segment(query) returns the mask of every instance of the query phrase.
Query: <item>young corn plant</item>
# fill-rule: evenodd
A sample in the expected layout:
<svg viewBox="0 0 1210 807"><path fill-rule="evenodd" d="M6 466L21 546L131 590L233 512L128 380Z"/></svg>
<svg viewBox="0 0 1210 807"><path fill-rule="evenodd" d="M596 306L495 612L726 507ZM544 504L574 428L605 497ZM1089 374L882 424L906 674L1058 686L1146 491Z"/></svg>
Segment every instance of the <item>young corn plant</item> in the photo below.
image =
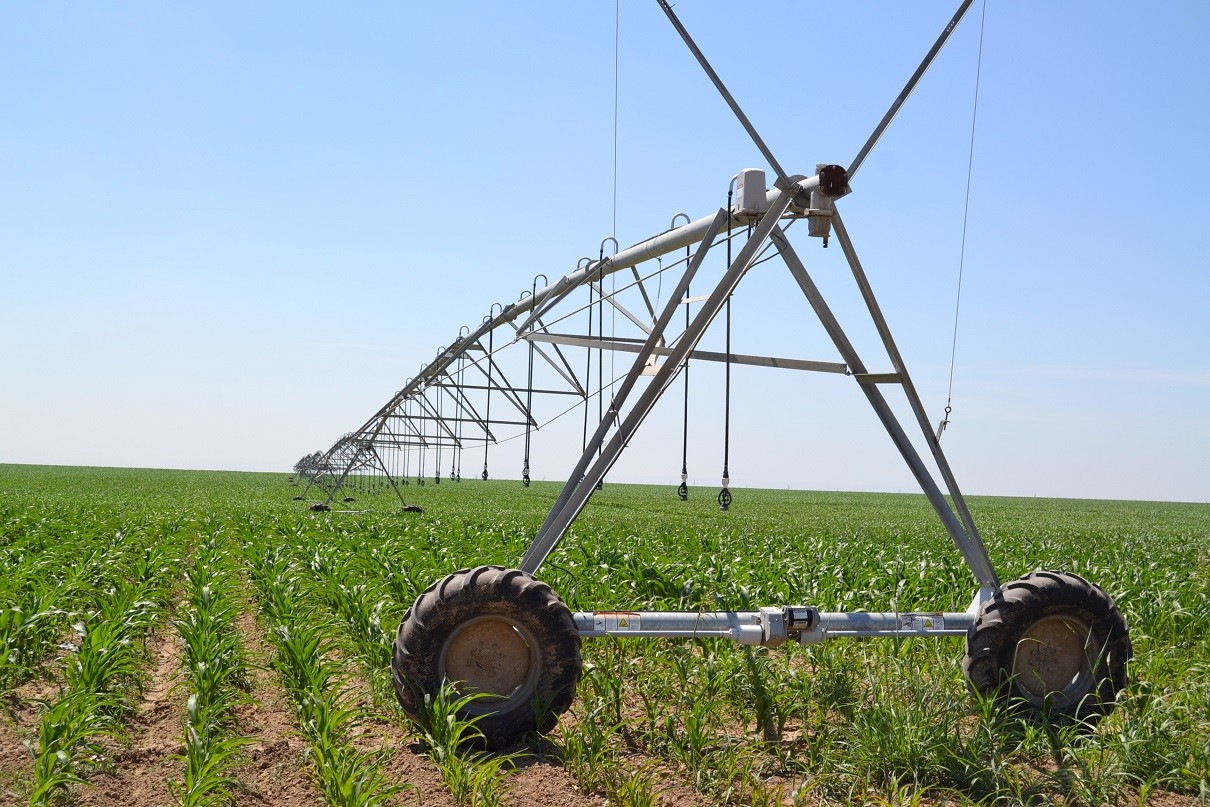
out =
<svg viewBox="0 0 1210 807"><path fill-rule="evenodd" d="M653 807L658 804L653 779L656 775L654 762L647 762L634 772L616 766L610 769L609 781L606 790L610 803L622 807Z"/></svg>
<svg viewBox="0 0 1210 807"><path fill-rule="evenodd" d="M270 622L270 639L274 646L273 664L295 706L300 731L308 740L318 786L329 804L339 807L373 807L387 803L400 788L387 783L380 770L381 755L360 752L351 743L352 731L359 718L359 711L352 706L347 683L339 671L339 665L329 658L335 648L324 631L332 627L324 622L299 581L298 570L279 547L265 546L254 540L246 546L250 577L257 586L261 607Z"/></svg>
<svg viewBox="0 0 1210 807"><path fill-rule="evenodd" d="M187 609L174 623L184 645L185 666L193 689L186 706L185 747L185 768L183 782L170 782L170 789L183 807L197 807L230 803L233 789L239 783L227 773L238 760L240 751L252 741L238 735L234 707L247 699L248 665L244 652L242 636L235 624L238 608L231 582L233 577L228 558L215 540L211 539L199 546L194 555L194 565L186 571L185 580L189 604Z"/></svg>
<svg viewBox="0 0 1210 807"><path fill-rule="evenodd" d="M227 773L238 758L240 751L250 743L249 739L234 735L222 726L229 705L212 702L208 707L200 704L196 692L187 701L187 723L185 733L185 774L182 782L169 781L169 790L183 807L208 807L231 804L233 800L232 790L239 786L239 781Z"/></svg>
<svg viewBox="0 0 1210 807"><path fill-rule="evenodd" d="M75 768L80 757L98 754L98 738L119 732L122 718L129 709L126 691L138 686L143 659L140 643L157 619L169 566L161 565L172 545L163 545L158 549L141 549L137 552L115 553L111 562L111 571L125 560L131 578L120 578L116 587L99 595L95 610L73 625L79 643L67 645L71 652L65 660L65 692L54 704L47 704L39 726L39 744L35 754L35 772L31 790L31 805L45 804L66 794L70 786L82 781Z"/></svg>
<svg viewBox="0 0 1210 807"><path fill-rule="evenodd" d="M366 548L358 544L343 551L334 551L335 547L317 548L310 554L309 567L313 574L307 582L314 597L323 603L340 624L370 683L373 701L378 706L393 702L394 694L389 675L393 638L383 627L381 614L386 602L387 591L371 576L379 569L374 567L354 566L349 559Z"/></svg>
<svg viewBox="0 0 1210 807"><path fill-rule="evenodd" d="M565 768L577 782L582 790L590 793L609 789L611 781L609 771L617 764L617 736L620 724L610 724L601 714L603 707L598 705L593 709L579 715L574 726L565 721L559 723L556 748Z"/></svg>
<svg viewBox="0 0 1210 807"><path fill-rule="evenodd" d="M30 806L49 804L67 794L70 786L84 781L75 771L75 760L79 754L93 755L100 752L99 739L113 734L116 728L115 722L109 714L114 710L105 697L92 693L69 691L53 703L43 703L45 710L39 724L37 749L28 740L25 747L36 757L30 802Z"/></svg>
<svg viewBox="0 0 1210 807"><path fill-rule="evenodd" d="M427 754L437 767L447 787L457 801L483 807L497 807L504 796L504 782L524 753L491 753L475 750L475 746L485 738L477 725L480 717L461 718L458 713L484 695L476 693L460 697L452 683L447 682L437 693L425 695L421 725L423 742Z"/></svg>

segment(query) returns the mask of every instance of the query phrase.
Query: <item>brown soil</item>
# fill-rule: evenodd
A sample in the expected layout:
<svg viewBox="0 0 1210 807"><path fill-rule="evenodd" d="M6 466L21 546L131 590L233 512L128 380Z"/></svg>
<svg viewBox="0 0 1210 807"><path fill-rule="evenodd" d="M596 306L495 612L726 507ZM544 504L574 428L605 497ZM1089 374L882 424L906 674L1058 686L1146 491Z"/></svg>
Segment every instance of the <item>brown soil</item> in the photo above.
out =
<svg viewBox="0 0 1210 807"><path fill-rule="evenodd" d="M254 670L250 703L237 708L237 713L242 734L253 739L253 744L244 750L248 761L230 772L241 783L244 789L235 792L237 806L242 807L260 807L264 805L319 806L324 802L313 784L312 769L304 757L307 744L298 732L294 717L294 711L276 674L269 669L269 646L250 608L239 616L237 623L245 638L245 651Z"/></svg>
<svg viewBox="0 0 1210 807"><path fill-rule="evenodd" d="M108 769L89 776L89 786L79 788L74 794L73 804L107 807L122 805L167 805L173 803L167 784L169 779L181 777L181 761L173 755L183 754L184 702L187 696L183 688L175 686L183 652L183 642L170 626L149 635L147 644L151 667L149 678L133 716L128 722L128 741L121 745L113 744L108 749Z"/></svg>
<svg viewBox="0 0 1210 807"><path fill-rule="evenodd" d="M180 639L170 630L149 636L148 648L153 670L130 724L127 742L109 744L109 769L92 775L90 787L78 788L71 803L93 807L155 807L174 804L166 782L180 778L185 687L174 687L182 651ZM322 800L312 783L311 770L304 757L305 743L295 730L292 709L274 674L264 668L268 649L252 615L247 613L240 621L251 661L256 664L251 701L238 711L242 733L255 741L245 751L247 762L231 772L245 787L234 794L239 807L320 807ZM413 734L397 721L379 717L364 721L354 742L364 751L384 751L388 757L380 769L389 781L406 787L393 802L404 807L458 807L431 762L420 752ZM53 699L59 691L56 682L26 682L9 696L6 713L0 715L0 807L25 805L24 786L32 772L33 759L21 741L35 738L39 718L38 699ZM523 761L520 768L509 776L504 803L512 807L603 807L609 802L600 794L585 795L556 759L539 754ZM707 807L716 801L694 790L683 773L668 768L667 763L632 749L619 762L619 766L654 783L655 803L664 807ZM1162 792L1151 794L1146 803L1155 807L1192 807L1199 802L1191 797ZM943 796L926 797L919 803L936 807L949 803ZM841 803L808 798L807 804L836 807ZM574 717L569 714L563 719L574 726Z"/></svg>
<svg viewBox="0 0 1210 807"><path fill-rule="evenodd" d="M35 736L29 727L21 725L4 715L0 720L0 805L14 805L22 803L23 783L28 782L32 774L33 758L21 741Z"/></svg>
<svg viewBox="0 0 1210 807"><path fill-rule="evenodd" d="M538 756L523 762L519 770L510 775L506 793L505 803L511 807L527 807L531 805L548 805L552 807L602 807L608 803L605 798L595 795L586 795L580 792L576 782L560 764L558 760L543 756Z"/></svg>
<svg viewBox="0 0 1210 807"><path fill-rule="evenodd" d="M38 701L53 701L59 697L61 682L59 658L63 655L62 651L57 658L45 660L45 670L55 670L54 676L47 672L45 678L24 682L7 695L0 714L0 807L28 803L28 784L32 779L35 759L23 742L30 742L36 749L38 730L42 712Z"/></svg>

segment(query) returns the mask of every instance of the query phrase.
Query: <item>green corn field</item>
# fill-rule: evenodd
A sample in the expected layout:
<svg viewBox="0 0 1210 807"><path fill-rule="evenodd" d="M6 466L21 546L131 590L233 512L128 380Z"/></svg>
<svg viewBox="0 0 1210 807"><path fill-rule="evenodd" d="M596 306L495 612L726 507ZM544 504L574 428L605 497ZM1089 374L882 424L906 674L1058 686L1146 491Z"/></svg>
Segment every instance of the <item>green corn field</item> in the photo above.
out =
<svg viewBox="0 0 1210 807"><path fill-rule="evenodd" d="M1093 729L1021 719L970 693L962 674L962 639L836 640L813 646L745 647L714 640L584 640L584 671L573 706L550 733L498 753L477 749L475 720L459 718L462 696L450 689L424 700L424 721L412 722L400 710L391 681L392 644L403 614L428 585L455 570L486 564L516 566L558 492L554 484L467 480L404 490L424 512L401 512L393 491L365 484L331 512L311 512L288 475L0 465L0 804L179 805L941 805L1178 805L1210 803L1210 504L971 497L972 508L1002 580L1043 568L1078 573L1109 591L1127 617L1134 649L1129 684L1113 712ZM720 512L712 490L692 490L686 503L670 488L605 484L538 575L574 610L723 610L794 604L849 611L965 610L975 582L922 495L737 490L730 512Z"/></svg>

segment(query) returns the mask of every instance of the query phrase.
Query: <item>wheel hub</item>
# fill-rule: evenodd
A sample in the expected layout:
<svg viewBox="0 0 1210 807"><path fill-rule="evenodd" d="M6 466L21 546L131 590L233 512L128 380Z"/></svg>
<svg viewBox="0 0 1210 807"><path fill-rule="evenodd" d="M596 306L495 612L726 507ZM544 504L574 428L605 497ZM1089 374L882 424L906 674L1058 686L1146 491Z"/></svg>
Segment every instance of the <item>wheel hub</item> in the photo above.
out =
<svg viewBox="0 0 1210 807"><path fill-rule="evenodd" d="M540 671L540 661L537 657L537 644L523 627L508 619L492 616L482 616L468 621L452 633L442 649L438 670L444 678L455 683L460 695L479 694L483 696L470 705L471 711L480 711L489 704L495 709L503 702L527 697Z"/></svg>
<svg viewBox="0 0 1210 807"><path fill-rule="evenodd" d="M1017 646L1012 669L1015 686L1023 696L1039 708L1050 698L1054 706L1061 708L1077 703L1094 690L1093 668L1100 651L1088 625L1080 619L1066 615L1055 615L1042 618L1032 624L1023 634Z"/></svg>

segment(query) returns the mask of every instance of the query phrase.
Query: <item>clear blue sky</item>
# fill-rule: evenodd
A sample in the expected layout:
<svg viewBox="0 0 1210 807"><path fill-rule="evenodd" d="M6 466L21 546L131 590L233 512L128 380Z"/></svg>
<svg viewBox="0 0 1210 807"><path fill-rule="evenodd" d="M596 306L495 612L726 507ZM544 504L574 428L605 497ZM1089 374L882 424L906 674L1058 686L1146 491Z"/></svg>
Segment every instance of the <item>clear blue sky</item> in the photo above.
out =
<svg viewBox="0 0 1210 807"><path fill-rule="evenodd" d="M281 471L360 424L466 323L479 321L492 303L514 301L536 272L561 276L612 232L615 2L566 3L19 3L0 10L0 341L0 462ZM992 1L988 7L951 426L944 442L967 493L1210 501L1210 263L1206 245L1210 71L1210 3ZM788 171L811 174L816 162L848 163L953 11L957 2L721 3L681 0L675 8ZM945 405L981 3L977 4L858 176L841 209L933 419ZM621 0L616 237L626 245L663 229L678 210L699 218L721 205L730 176L761 159L652 0ZM736 485L871 490L915 489L849 380L821 379L828 391L771 404L765 375L751 374L737 397L732 473ZM801 325L760 288L737 300L737 327L767 345ZM672 482L680 471L676 441L634 446L617 477ZM701 422L693 481L717 484L719 424ZM567 460L548 452L538 475L562 479Z"/></svg>

